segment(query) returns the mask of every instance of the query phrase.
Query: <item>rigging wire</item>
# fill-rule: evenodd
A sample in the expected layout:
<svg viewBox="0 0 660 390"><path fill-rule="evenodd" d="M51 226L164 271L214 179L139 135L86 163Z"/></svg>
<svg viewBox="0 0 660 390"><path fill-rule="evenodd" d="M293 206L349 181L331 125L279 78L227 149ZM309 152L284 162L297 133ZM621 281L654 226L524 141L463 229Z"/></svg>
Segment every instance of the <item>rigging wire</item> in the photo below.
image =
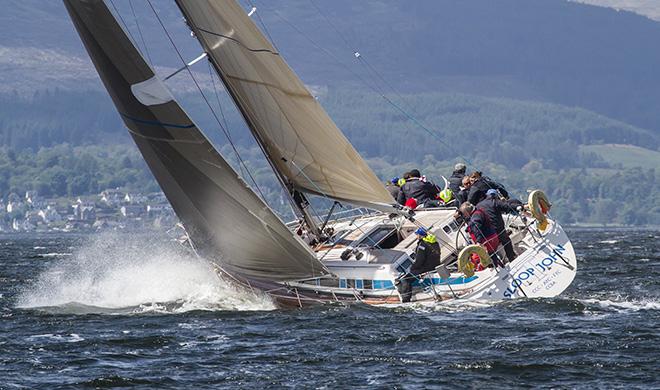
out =
<svg viewBox="0 0 660 390"><path fill-rule="evenodd" d="M134 20L135 23L145 51L147 59L148 59L150 65L153 67L153 63L144 37L137 18L133 4L133 0L129 0L129 3Z"/></svg>
<svg viewBox="0 0 660 390"><path fill-rule="evenodd" d="M292 23L285 18L276 10L271 10L276 16L309 41L315 47L336 61L341 66L347 70L361 82L417 126L433 137L449 150L454 151L451 145L444 141L438 133L423 123L414 115L400 104L398 104L386 95L383 89L369 83L361 76L354 71L344 63L335 55L315 42L306 34ZM364 57L358 50L354 49L348 40L313 1L309 0L313 6L321 16L334 30L352 52L353 56L365 66L365 68L384 84L389 87L402 102L406 100L393 87ZM458 153L458 157L466 163L476 169L476 166L469 159Z"/></svg>
<svg viewBox="0 0 660 390"><path fill-rule="evenodd" d="M275 42L270 33L265 23L261 17L260 12L259 13L258 10L253 13L256 13L257 19L260 24L273 47L275 48L278 53L280 49L276 46ZM255 2L251 0L246 0L249 5L249 6L256 10L257 6L256 8Z"/></svg>
<svg viewBox="0 0 660 390"><path fill-rule="evenodd" d="M244 166L248 175L254 184L256 189L264 202L266 202L266 198L241 156L232 140L228 131L222 124L219 118L194 75L188 66L181 53L154 7L151 0L146 0L166 35L181 61L184 65L195 85L212 114L218 124L227 138L232 148L238 159L239 163Z"/></svg>
<svg viewBox="0 0 660 390"><path fill-rule="evenodd" d="M142 52L139 46L140 45L137 45L137 41L128 27L128 25L123 18L121 14L118 10L114 3L114 0L109 0L110 3L115 13L118 17L124 29L128 34L133 44L137 47L138 51Z"/></svg>
<svg viewBox="0 0 660 390"><path fill-rule="evenodd" d="M223 120L224 126L227 130L228 135L227 136L228 140L233 144L233 143L230 137L230 133L228 123L224 114L224 113L216 85L215 80L214 72L213 71L211 62L207 61L209 71L209 75L211 79L215 97ZM239 167L242 175L245 175L244 170L248 169L240 162ZM238 153L236 153L236 154L238 158Z"/></svg>
<svg viewBox="0 0 660 390"><path fill-rule="evenodd" d="M212 65L210 61L207 61L208 68L209 70L209 74L211 79L214 92L219 108L223 122L226 128L229 129L228 123L223 110L215 80L215 73L213 69Z"/></svg>

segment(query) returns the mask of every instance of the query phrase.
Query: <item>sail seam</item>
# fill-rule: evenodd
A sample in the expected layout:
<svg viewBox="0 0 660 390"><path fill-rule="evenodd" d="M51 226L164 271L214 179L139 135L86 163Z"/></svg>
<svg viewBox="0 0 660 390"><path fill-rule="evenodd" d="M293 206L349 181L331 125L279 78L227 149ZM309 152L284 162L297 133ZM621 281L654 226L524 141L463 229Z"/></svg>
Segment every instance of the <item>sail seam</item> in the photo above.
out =
<svg viewBox="0 0 660 390"><path fill-rule="evenodd" d="M242 47L252 52L266 52L275 55L279 56L279 53L271 50L269 49L254 49L247 46L240 41L232 37L211 31L200 27L196 26L197 29L203 32L230 40L238 44Z"/></svg>
<svg viewBox="0 0 660 390"><path fill-rule="evenodd" d="M269 87L276 89L289 96L308 99L310 100L314 98L307 92L296 92L292 90L285 89L282 87L273 83L270 83L262 81L244 78L227 74L226 78L242 82Z"/></svg>

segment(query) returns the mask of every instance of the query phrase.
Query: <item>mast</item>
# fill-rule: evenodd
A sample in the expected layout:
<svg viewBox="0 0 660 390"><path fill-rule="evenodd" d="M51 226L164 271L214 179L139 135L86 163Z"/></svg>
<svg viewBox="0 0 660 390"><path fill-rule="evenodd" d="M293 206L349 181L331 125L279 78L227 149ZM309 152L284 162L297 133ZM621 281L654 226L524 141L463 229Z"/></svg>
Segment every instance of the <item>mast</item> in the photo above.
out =
<svg viewBox="0 0 660 390"><path fill-rule="evenodd" d="M319 227L309 209L310 204L305 195L296 189L294 185L273 163L270 158L266 158L274 173L283 188L287 193L289 202L293 205L298 212L298 216L303 219L309 230L319 241L321 237L321 232ZM269 156L266 150L266 144L256 129L256 125L244 111L242 105L236 105L248 127L251 131L257 143L265 156ZM238 98L228 84L225 78L213 58L207 58L219 77L234 102L236 102ZM195 31L188 25L193 33Z"/></svg>

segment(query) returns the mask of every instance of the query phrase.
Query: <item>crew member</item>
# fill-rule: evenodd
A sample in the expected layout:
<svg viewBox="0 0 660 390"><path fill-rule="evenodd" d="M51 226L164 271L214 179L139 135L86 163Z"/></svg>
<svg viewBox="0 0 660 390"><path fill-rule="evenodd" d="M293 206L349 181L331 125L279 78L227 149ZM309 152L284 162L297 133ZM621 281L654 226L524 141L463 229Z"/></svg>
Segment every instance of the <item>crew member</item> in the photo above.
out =
<svg viewBox="0 0 660 390"><path fill-rule="evenodd" d="M470 181L471 183L469 192L466 200L474 205L486 198L486 192L490 189L496 189L503 197L508 198L508 193L504 187L504 186L494 181L486 176L482 176L481 172L475 171L470 176Z"/></svg>
<svg viewBox="0 0 660 390"><path fill-rule="evenodd" d="M474 242L483 245L491 257L496 266L503 266L496 252L500 243L498 235L493 224L486 213L481 209L477 208L469 202L465 202L460 206L459 211L460 213L467 222L467 231Z"/></svg>
<svg viewBox="0 0 660 390"><path fill-rule="evenodd" d="M400 179L399 177L395 177L390 180L390 181L386 183L386 188L390 193L395 200L397 201L400 190L399 183L398 185Z"/></svg>
<svg viewBox="0 0 660 390"><path fill-rule="evenodd" d="M448 180L449 183L448 188L452 190L453 193L457 194L460 190L462 183L463 178L466 172L466 165L462 163L457 163L454 167L452 174Z"/></svg>
<svg viewBox="0 0 660 390"><path fill-rule="evenodd" d="M436 195L439 191L438 187L432 183L421 179L421 175L418 169L414 169L408 172L409 176L401 188L397 200L400 205L405 205L407 200L411 198L415 199L417 205L422 205L431 200L435 199Z"/></svg>
<svg viewBox="0 0 660 390"><path fill-rule="evenodd" d="M418 280L420 275L435 270L436 267L440 265L440 259L441 255L439 243L434 235L427 232L426 229L419 227L415 233L418 237L418 241L414 257L414 262L407 274L398 279L398 290L401 296L402 302L410 302L412 295L412 291L413 283Z"/></svg>
<svg viewBox="0 0 660 390"><path fill-rule="evenodd" d="M476 208L483 211L488 217L496 231L500 242L504 247L508 261L511 262L517 257L508 233L505 228L505 224L501 214L505 213L514 214L518 212L518 207L523 205L521 201L515 199L507 200L503 200L499 199L498 191L494 189L488 189L486 199L477 204Z"/></svg>
<svg viewBox="0 0 660 390"><path fill-rule="evenodd" d="M455 196L458 202L459 206L465 202L466 202L468 197L470 186L471 188L471 180L469 176L464 176L462 180L461 185L459 192L455 193Z"/></svg>

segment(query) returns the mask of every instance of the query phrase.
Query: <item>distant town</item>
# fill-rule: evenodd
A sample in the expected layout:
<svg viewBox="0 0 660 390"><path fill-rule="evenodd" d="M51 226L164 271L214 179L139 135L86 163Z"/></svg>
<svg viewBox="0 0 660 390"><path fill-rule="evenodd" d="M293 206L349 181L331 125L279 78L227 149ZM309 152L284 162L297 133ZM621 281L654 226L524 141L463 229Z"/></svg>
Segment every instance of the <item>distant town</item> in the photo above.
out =
<svg viewBox="0 0 660 390"><path fill-rule="evenodd" d="M41 198L36 191L28 191L22 196L12 192L6 199L0 199L0 233L19 232L86 232L110 230L161 229L167 230L176 226L178 220L163 193L159 192L145 194L128 192L117 189L107 189L95 196L83 196L73 199L64 198L50 199Z"/></svg>

